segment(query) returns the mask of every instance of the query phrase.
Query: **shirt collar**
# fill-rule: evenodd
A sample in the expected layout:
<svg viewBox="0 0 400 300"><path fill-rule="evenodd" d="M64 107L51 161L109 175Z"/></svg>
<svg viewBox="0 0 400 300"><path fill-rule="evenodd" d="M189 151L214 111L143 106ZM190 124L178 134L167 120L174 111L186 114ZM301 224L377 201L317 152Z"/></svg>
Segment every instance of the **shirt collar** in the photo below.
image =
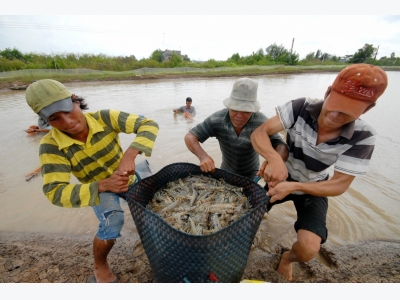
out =
<svg viewBox="0 0 400 300"><path fill-rule="evenodd" d="M319 102L312 103L307 106L306 110L309 111L310 115L312 118L316 129L318 129L318 125L317 120L322 108L324 101L317 101ZM353 135L354 133L355 121L351 121L353 122L348 123L344 126L342 131L339 135L349 140Z"/></svg>
<svg viewBox="0 0 400 300"><path fill-rule="evenodd" d="M52 136L58 145L59 150L69 147L74 144L81 145L86 144L82 142L74 139L70 137L60 130L56 128L52 127ZM87 142L91 140L94 134L104 131L104 128L89 114L84 114L85 117L88 124L89 130L88 136L87 138Z"/></svg>

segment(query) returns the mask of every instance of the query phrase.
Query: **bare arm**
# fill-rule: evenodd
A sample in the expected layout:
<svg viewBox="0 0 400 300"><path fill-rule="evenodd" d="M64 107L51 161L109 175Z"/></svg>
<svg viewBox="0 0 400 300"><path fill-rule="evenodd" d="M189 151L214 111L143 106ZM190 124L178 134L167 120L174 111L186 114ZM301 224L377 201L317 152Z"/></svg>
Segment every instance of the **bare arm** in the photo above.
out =
<svg viewBox="0 0 400 300"><path fill-rule="evenodd" d="M284 162L288 159L288 156L289 154L287 145L280 144L275 147L275 151L279 154Z"/></svg>
<svg viewBox="0 0 400 300"><path fill-rule="evenodd" d="M26 130L23 130L28 133L44 132L48 132L51 130L46 129L42 129L38 127L40 126L33 125L31 126Z"/></svg>
<svg viewBox="0 0 400 300"><path fill-rule="evenodd" d="M105 191L118 192L126 192L128 189L129 176L134 175L135 171L135 160L136 156L140 153L138 150L129 147L125 152L122 158L116 171L109 177L98 182L98 192L100 193Z"/></svg>
<svg viewBox="0 0 400 300"><path fill-rule="evenodd" d="M264 181L269 183L273 188L277 184L287 179L288 175L287 169L284 163L285 158L280 155L272 146L270 141L269 136L270 135L277 133L283 130L283 126L280 121L279 117L276 115L265 122L260 126L252 133L250 138L253 146L256 151L263 157L267 160L267 165L264 170L263 174L259 174L263 177Z"/></svg>
<svg viewBox="0 0 400 300"><path fill-rule="evenodd" d="M350 175L335 171L334 170L334 174L330 180L318 182L309 182L305 183L295 182L282 182L278 184L274 187L269 189L267 195L271 197L270 201L271 203L282 199L286 196L295 191L298 191L317 196L322 196L326 197L331 196L337 196L343 194L348 188L354 179L355 177Z"/></svg>
<svg viewBox="0 0 400 300"><path fill-rule="evenodd" d="M185 136L184 140L186 145L189 150L199 158L200 162L200 169L204 172L214 172L215 170L215 165L213 160L204 150L200 145L200 144L196 136L188 132Z"/></svg>

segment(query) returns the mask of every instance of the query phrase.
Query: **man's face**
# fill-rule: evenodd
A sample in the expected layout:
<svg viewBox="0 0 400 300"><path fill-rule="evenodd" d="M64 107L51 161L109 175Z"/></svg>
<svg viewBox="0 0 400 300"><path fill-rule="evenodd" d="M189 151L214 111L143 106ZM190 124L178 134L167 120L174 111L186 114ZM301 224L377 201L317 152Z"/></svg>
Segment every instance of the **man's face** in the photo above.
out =
<svg viewBox="0 0 400 300"><path fill-rule="evenodd" d="M80 108L80 102L73 102L73 108L71 112L57 112L51 115L48 120L49 125L62 131L69 135L69 136L73 136L78 134L85 130L87 125L86 120L82 111Z"/></svg>
<svg viewBox="0 0 400 300"><path fill-rule="evenodd" d="M228 109L229 111L230 120L235 128L240 128L244 127L249 120L252 114L251 112L235 111L237 110Z"/></svg>
<svg viewBox="0 0 400 300"><path fill-rule="evenodd" d="M327 127L333 129L337 129L345 125L346 124L356 120L355 118L345 113L338 111L331 111L326 108L326 107L331 95L328 95L326 98L322 107L320 115L322 123Z"/></svg>
<svg viewBox="0 0 400 300"><path fill-rule="evenodd" d="M192 103L193 102L186 101L186 108L190 108Z"/></svg>

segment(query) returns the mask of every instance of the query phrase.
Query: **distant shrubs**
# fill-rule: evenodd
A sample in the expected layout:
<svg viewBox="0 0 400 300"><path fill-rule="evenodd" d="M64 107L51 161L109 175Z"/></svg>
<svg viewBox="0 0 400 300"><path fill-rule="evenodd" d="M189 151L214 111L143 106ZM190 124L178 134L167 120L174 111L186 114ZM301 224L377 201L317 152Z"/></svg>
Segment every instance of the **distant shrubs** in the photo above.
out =
<svg viewBox="0 0 400 300"><path fill-rule="evenodd" d="M225 61L219 61L214 59L210 59L204 62L199 62L191 61L187 55L179 55L175 53L165 61L162 60L163 51L159 49L154 50L149 57L138 60L134 55L128 56L110 56L103 54L80 54L68 53L52 55L32 53L23 54L17 48L0 50L0 72L28 69L88 69L104 71L126 71L144 68L169 68L182 67L205 68L232 67L259 65L263 66L276 65L299 65L303 66L322 65L335 65L349 63L357 63L364 62L376 65L385 66L400 66L400 62L393 52L390 58L386 57L376 60L377 49L371 44L366 44L353 55L347 55L343 58L323 52L319 49L315 52L311 52L303 59L299 61L299 55L294 51L286 49L283 45L278 45L274 43L264 49L262 48L246 56L240 56L239 53L235 53Z"/></svg>

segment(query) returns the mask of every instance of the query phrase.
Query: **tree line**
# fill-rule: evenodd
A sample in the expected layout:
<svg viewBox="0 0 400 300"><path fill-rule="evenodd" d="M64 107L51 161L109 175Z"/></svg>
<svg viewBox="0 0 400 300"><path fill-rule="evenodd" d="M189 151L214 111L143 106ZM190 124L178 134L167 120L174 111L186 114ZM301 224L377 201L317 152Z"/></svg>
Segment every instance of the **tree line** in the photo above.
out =
<svg viewBox="0 0 400 300"><path fill-rule="evenodd" d="M261 48L257 51L245 56L241 56L237 53L235 53L225 61L219 61L212 59L203 62L193 61L186 55L180 55L173 53L168 60L163 60L162 55L164 51L157 49L153 51L149 57L138 60L134 55L128 56L110 56L103 54L80 54L68 53L51 55L47 54L27 53L23 53L15 48L7 48L0 51L0 72L27 69L89 69L107 71L126 71L144 68L162 68L185 67L205 68L228 67L236 67L252 65L298 65L302 66L317 65L326 65L352 63L367 63L380 66L400 66L400 62L393 51L390 57L386 57L376 58L379 49L370 44L366 44L352 55L347 55L341 57L324 52L319 49L306 55L304 59L300 60L299 55L295 52L275 43L265 48Z"/></svg>

